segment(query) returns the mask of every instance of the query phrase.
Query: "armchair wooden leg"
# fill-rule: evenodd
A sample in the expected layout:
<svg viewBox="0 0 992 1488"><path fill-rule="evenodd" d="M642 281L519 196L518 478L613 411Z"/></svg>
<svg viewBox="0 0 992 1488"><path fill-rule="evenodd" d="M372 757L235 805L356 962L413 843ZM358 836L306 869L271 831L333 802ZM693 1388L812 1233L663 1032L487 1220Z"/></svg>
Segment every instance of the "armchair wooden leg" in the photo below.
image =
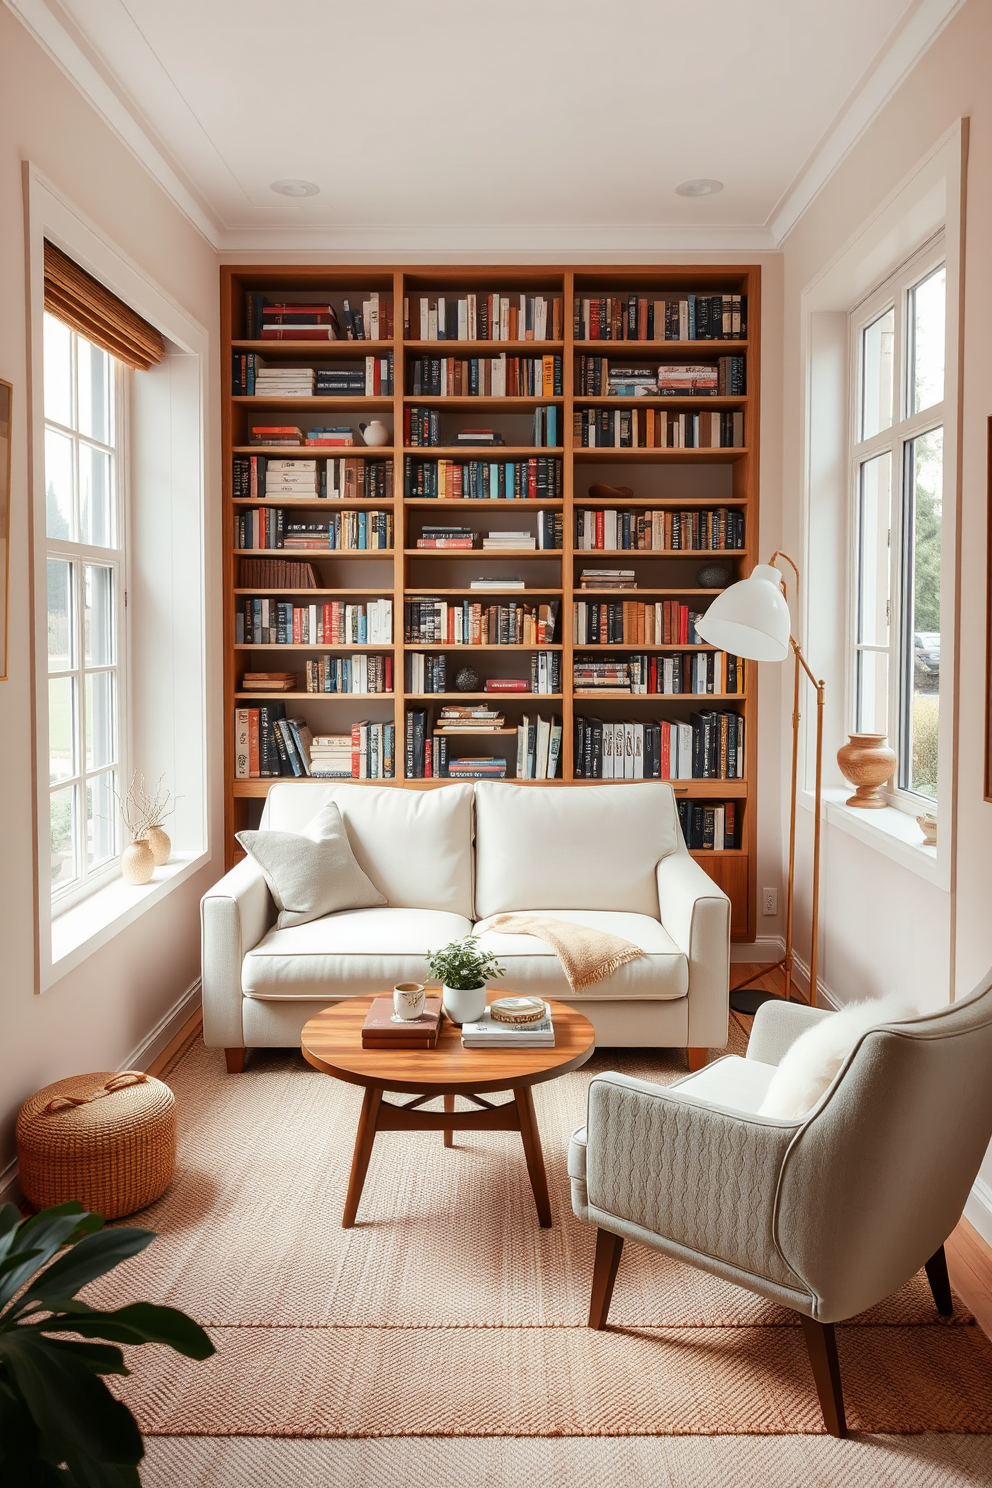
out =
<svg viewBox="0 0 992 1488"><path fill-rule="evenodd" d="M842 1388L834 1325L823 1323L800 1314L807 1349L825 1425L831 1435L841 1438L847 1437Z"/></svg>
<svg viewBox="0 0 992 1488"><path fill-rule="evenodd" d="M244 1072L247 1049L243 1047L225 1048L224 1052L225 1056L227 1072L234 1074Z"/></svg>
<svg viewBox="0 0 992 1488"><path fill-rule="evenodd" d="M708 1050L704 1048L690 1048L686 1050L689 1068L690 1073L695 1073L704 1068L707 1062L707 1056Z"/></svg>
<svg viewBox="0 0 992 1488"><path fill-rule="evenodd" d="M605 1328L623 1247L623 1238L601 1228L597 1232L597 1237L588 1326L600 1331Z"/></svg>
<svg viewBox="0 0 992 1488"><path fill-rule="evenodd" d="M935 1304L940 1315L946 1317L954 1316L954 1306L944 1249L942 1245L924 1265Z"/></svg>

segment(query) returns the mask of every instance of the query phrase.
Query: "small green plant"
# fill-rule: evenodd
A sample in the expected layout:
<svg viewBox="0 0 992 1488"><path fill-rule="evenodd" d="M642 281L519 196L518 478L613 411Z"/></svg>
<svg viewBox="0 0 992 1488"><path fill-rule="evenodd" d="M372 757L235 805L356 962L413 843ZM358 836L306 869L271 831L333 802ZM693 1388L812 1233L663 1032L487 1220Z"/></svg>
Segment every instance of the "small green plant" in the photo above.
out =
<svg viewBox="0 0 992 1488"><path fill-rule="evenodd" d="M111 1311L92 1308L76 1299L79 1290L121 1262L139 1253L156 1237L153 1231L125 1227L103 1230L103 1219L74 1201L44 1210L25 1221L13 1203L0 1207L0 1482L13 1488L140 1488L138 1466L145 1449L132 1412L108 1390L100 1375L129 1375L119 1344L161 1343L188 1357L202 1360L216 1352L205 1330L178 1309L139 1302Z"/></svg>
<svg viewBox="0 0 992 1488"><path fill-rule="evenodd" d="M431 975L442 984L456 990L470 990L482 986L487 981L503 975L504 971L493 954L480 950L477 935L470 934L460 940L456 940L435 952L428 952L427 960Z"/></svg>

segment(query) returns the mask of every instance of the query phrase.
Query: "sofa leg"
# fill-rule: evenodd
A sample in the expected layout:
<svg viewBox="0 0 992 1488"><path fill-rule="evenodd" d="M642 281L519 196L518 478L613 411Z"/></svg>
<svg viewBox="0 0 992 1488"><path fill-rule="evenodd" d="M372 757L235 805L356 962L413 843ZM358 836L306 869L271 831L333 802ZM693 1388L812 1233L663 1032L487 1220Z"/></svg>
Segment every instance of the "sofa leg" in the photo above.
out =
<svg viewBox="0 0 992 1488"><path fill-rule="evenodd" d="M623 1247L623 1238L599 1227L597 1234L594 1268L588 1326L599 1331L605 1328Z"/></svg>
<svg viewBox="0 0 992 1488"><path fill-rule="evenodd" d="M800 1313L807 1349L826 1429L833 1437L844 1438L848 1435L845 1417L842 1388L834 1325L822 1323Z"/></svg>
<svg viewBox="0 0 992 1488"><path fill-rule="evenodd" d="M693 1048L691 1047L686 1049L690 1073L695 1073L704 1068L707 1062L707 1056L708 1050L704 1048Z"/></svg>
<svg viewBox="0 0 992 1488"><path fill-rule="evenodd" d="M926 1272L935 1304L940 1315L946 1317L954 1316L954 1306L943 1244L925 1264Z"/></svg>
<svg viewBox="0 0 992 1488"><path fill-rule="evenodd" d="M234 1048L225 1048L224 1052L225 1056L227 1072L233 1074L244 1072L247 1049L243 1047L236 1047Z"/></svg>

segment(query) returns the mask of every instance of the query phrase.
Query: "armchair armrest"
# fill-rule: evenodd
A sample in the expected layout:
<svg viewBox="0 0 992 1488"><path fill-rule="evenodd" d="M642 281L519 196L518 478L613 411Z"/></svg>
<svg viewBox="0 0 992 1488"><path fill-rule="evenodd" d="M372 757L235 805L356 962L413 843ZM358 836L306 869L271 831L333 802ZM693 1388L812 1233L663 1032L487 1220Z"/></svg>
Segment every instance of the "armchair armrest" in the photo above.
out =
<svg viewBox="0 0 992 1488"><path fill-rule="evenodd" d="M724 1048L728 1040L730 941L730 900L685 849L679 849L660 860L657 870L660 919L665 929L689 959L688 1022L687 1046L695 1048Z"/></svg>
<svg viewBox="0 0 992 1488"><path fill-rule="evenodd" d="M755 1016L745 1057L767 1064L777 1066L787 1051L800 1035L833 1014L830 1010L812 1008L804 1004L776 1000L762 1005Z"/></svg>
<svg viewBox="0 0 992 1488"><path fill-rule="evenodd" d="M775 1237L776 1200L781 1171L797 1125L721 1110L679 1091L608 1072L591 1081L588 1094L586 1179L590 1220L619 1230L626 1224L706 1258L792 1288L801 1283L780 1254Z"/></svg>
<svg viewBox="0 0 992 1488"><path fill-rule="evenodd" d="M201 899L201 967L204 1040L208 1047L236 1048L244 1045L241 972L244 955L262 939L275 917L275 906L261 871L251 858L245 858L211 888Z"/></svg>

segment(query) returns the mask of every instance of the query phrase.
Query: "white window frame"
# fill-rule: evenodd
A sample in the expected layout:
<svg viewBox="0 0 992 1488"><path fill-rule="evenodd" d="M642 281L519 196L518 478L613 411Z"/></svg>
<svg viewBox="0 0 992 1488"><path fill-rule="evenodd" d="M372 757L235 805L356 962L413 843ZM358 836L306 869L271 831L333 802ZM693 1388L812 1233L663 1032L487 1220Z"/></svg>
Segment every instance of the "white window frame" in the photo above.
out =
<svg viewBox="0 0 992 1488"><path fill-rule="evenodd" d="M888 657L886 736L898 755L897 772L884 795L889 805L914 816L926 810L937 814L938 800L900 785L908 742L906 719L912 691L912 671L907 680L905 643L912 630L907 604L906 578L913 556L906 552L909 462L913 440L940 427L944 433L945 465L947 445L955 436L953 409L947 404L947 341L945 329L945 399L915 413L910 408L909 301L913 289L946 263L945 231L940 229L852 310L850 317L850 379L851 401L849 410L850 574L848 715L852 734L858 727L859 652L884 652ZM888 644L884 647L858 644L861 472L863 464L886 452L890 456L889 609ZM894 307L893 364L893 420L890 426L865 439L859 439L864 367L862 349L862 333L889 309ZM942 611L948 584L948 553L942 543L941 585ZM942 669L951 659L942 641ZM945 772L951 763L939 756ZM945 712L951 707L949 686Z"/></svg>
<svg viewBox="0 0 992 1488"><path fill-rule="evenodd" d="M107 444L81 433L77 428L59 423L45 411L44 426L72 440L74 501L78 507L80 441L109 452L112 458L115 544L107 547L45 536L45 559L71 562L73 569L72 600L77 647L73 665L57 675L49 668L47 651L39 656L38 696L47 699L49 679L56 675L76 677L77 710L72 725L77 770L68 778L48 784L48 797L70 786L75 787L77 873L73 880L51 892L52 915L61 914L119 876L123 843L121 822L114 817L114 853L92 869L88 868L85 796L88 778L105 773L105 767L88 771L85 756L86 706L84 646L83 572L88 562L111 568L115 577L114 647L116 680L117 790L123 794L130 778L131 718L129 708L129 654L127 616L129 499L129 402L130 369L114 357L111 442ZM73 410L77 411L77 342L86 339L69 327Z"/></svg>

